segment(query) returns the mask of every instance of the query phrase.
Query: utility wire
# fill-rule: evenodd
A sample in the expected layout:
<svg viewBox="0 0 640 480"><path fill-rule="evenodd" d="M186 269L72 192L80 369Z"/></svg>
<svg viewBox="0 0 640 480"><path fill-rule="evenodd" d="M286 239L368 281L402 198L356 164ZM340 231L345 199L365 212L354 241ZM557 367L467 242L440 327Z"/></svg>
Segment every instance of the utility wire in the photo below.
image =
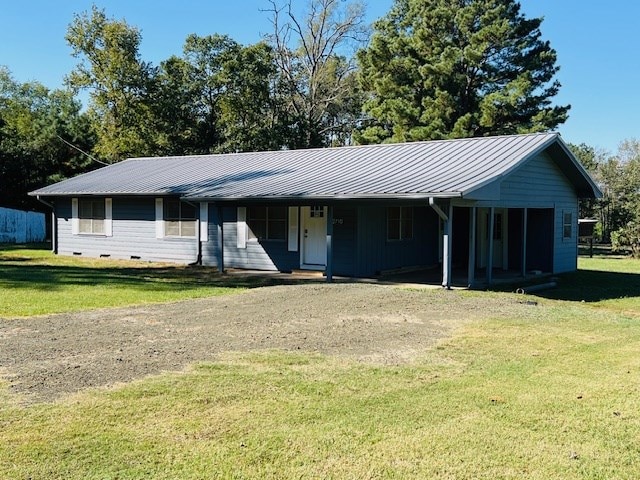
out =
<svg viewBox="0 0 640 480"><path fill-rule="evenodd" d="M84 151L78 147L74 145L60 136L56 135L60 140L69 146L73 148L81 153L86 156L93 161L106 166L110 165L110 164L99 160Z"/></svg>

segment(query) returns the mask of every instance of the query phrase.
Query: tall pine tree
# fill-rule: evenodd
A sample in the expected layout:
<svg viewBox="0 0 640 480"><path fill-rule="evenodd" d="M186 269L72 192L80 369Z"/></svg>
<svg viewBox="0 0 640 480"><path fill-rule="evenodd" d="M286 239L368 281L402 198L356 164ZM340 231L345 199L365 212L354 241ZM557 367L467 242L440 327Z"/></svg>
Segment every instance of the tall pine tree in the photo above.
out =
<svg viewBox="0 0 640 480"><path fill-rule="evenodd" d="M405 141L521 133L551 130L565 121L570 106L552 106L552 100L561 86L554 77L558 70L555 51L540 37L541 18L527 19L520 13L520 4L514 0L396 0L390 12L374 25L374 34L368 47L359 52L361 86L369 95L363 109L368 116L356 139L362 143L375 143L385 141Z"/></svg>

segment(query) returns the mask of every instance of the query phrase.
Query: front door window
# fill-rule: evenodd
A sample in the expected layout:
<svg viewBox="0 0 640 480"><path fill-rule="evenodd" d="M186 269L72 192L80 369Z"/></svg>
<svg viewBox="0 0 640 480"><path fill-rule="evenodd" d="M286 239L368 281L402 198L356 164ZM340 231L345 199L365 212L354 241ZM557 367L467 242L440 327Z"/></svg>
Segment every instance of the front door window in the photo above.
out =
<svg viewBox="0 0 640 480"><path fill-rule="evenodd" d="M320 206L312 206L314 207L310 207L310 217L313 218L324 218L324 207Z"/></svg>

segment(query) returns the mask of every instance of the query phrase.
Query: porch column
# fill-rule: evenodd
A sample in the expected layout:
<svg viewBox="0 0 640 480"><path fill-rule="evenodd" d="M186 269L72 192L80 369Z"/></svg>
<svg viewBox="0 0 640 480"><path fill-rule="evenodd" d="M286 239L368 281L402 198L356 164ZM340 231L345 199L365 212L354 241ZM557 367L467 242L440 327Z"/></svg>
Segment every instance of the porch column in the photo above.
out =
<svg viewBox="0 0 640 480"><path fill-rule="evenodd" d="M196 259L194 264L198 265L202 265L202 241L201 237L202 227L202 211L201 204L192 204L196 210L196 234Z"/></svg>
<svg viewBox="0 0 640 480"><path fill-rule="evenodd" d="M522 277L526 277L526 262L527 250L528 220L528 209L524 207L523 211L522 242L522 252L521 273Z"/></svg>
<svg viewBox="0 0 640 480"><path fill-rule="evenodd" d="M471 288L475 280L475 269L476 259L475 257L476 249L477 207L470 207L469 243L468 278L468 287Z"/></svg>
<svg viewBox="0 0 640 480"><path fill-rule="evenodd" d="M449 201L448 216L444 226L443 245L443 279L442 286L448 289L451 287L452 273L452 234L453 212L453 205L451 201Z"/></svg>
<svg viewBox="0 0 640 480"><path fill-rule="evenodd" d="M216 224L217 228L217 259L218 269L219 273L225 273L224 258L224 250L223 227L223 211L222 207L218 206L217 209L217 220Z"/></svg>
<svg viewBox="0 0 640 480"><path fill-rule="evenodd" d="M486 273L486 282L489 286L492 282L493 255L494 226L495 208L490 206L489 213L489 221L488 244L487 260Z"/></svg>
<svg viewBox="0 0 640 480"><path fill-rule="evenodd" d="M439 217L444 223L443 242L443 273L442 286L449 289L451 285L451 254L452 222L453 206L450 200L449 209L448 216L436 203L434 197L429 197L429 204Z"/></svg>
<svg viewBox="0 0 640 480"><path fill-rule="evenodd" d="M52 249L52 253L57 254L58 252L57 223L57 219L55 211L55 206L51 214L51 235Z"/></svg>
<svg viewBox="0 0 640 480"><path fill-rule="evenodd" d="M327 254L326 267L326 282L332 282L333 278L333 262L332 258L333 228L333 206L329 205L327 208L327 220L326 243Z"/></svg>

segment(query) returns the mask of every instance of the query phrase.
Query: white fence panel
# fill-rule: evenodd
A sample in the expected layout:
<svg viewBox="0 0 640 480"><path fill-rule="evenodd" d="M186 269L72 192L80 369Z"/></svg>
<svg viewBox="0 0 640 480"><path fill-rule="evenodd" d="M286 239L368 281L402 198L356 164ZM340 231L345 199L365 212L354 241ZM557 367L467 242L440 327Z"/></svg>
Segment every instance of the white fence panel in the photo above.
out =
<svg viewBox="0 0 640 480"><path fill-rule="evenodd" d="M30 212L0 207L0 243L23 243L40 242L44 241L46 237L45 214L37 212Z"/></svg>

